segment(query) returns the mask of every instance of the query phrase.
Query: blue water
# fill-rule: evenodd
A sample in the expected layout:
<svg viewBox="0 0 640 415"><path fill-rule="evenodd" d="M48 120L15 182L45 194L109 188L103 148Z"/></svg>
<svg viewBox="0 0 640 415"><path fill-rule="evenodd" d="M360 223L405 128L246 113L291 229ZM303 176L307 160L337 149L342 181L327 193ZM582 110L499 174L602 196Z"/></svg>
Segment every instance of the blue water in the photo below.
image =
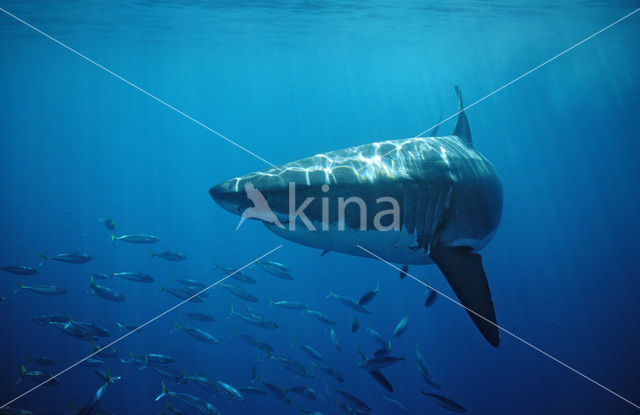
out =
<svg viewBox="0 0 640 415"><path fill-rule="evenodd" d="M0 405L33 386L29 379L16 385L20 362L35 371L27 356L49 356L57 360L56 373L91 352L91 345L30 321L28 315L69 312L76 321L94 321L111 330L111 341L123 334L115 323L141 324L181 301L161 291L159 285L173 286L170 275L212 283L223 277L213 263L239 268L282 243L283 247L269 258L290 265L295 280L282 281L254 267L246 272L260 281L249 289L261 300L252 308L280 324L278 330L263 330L228 315L232 305L241 309L242 301L220 287L202 304L187 304L180 309L215 314L216 323L192 323L220 338L217 345L202 344L181 332L169 334L175 320L187 322L178 309L118 343L119 356L160 352L178 358L173 368L239 386L251 385L251 365L265 355L233 336L234 330L260 337L282 354L311 367L309 357L291 345L293 338L316 347L347 381L339 385L318 370L312 380L297 378L271 361L259 362L259 378L284 387L310 385L322 396L315 402L290 394L294 407L267 396L236 402L189 385L167 384L170 390L195 394L214 404L223 414L299 413L295 406L337 415L332 384L358 396L378 414L401 413L380 395L396 398L414 414L447 413L418 391L432 391L416 371L414 353L417 341L442 394L476 414L515 413L637 413L632 406L506 334L497 350L484 341L462 308L440 297L432 308L424 308L424 288L380 261L312 250L280 239L252 220L235 232L237 218L217 206L206 192L215 183L269 166L0 12L0 264L39 265L39 252L85 251L95 259L84 266L47 261L36 276L0 275L0 368ZM273 163L278 164L329 150L385 139L414 136L457 110L453 85L461 86L467 105L633 10L637 2L489 3L277 2L34 2L3 1L4 8ZM502 223L483 256L500 325L635 403L640 402L639 269L640 199L637 188L640 177L638 120L640 116L640 15L635 15L467 111L476 148L492 161L501 175L505 196ZM124 379L110 386L100 406L113 414L160 414L165 401L155 402L162 380L155 372L107 359L111 373ZM75 413L103 382L88 367L77 367L62 375L58 387L42 387L11 405L41 414ZM393 353L407 360L383 371L396 390L388 394L359 367L358 345L370 356L378 346L364 328L370 325L388 338L405 311L409 317L408 331L392 341ZM89 272L139 270L154 276L156 283L144 284L115 279L103 283L127 294L126 303L112 303L88 294ZM152 249L186 252L188 259L180 264L149 258L147 245L113 244L99 217L115 219L118 233L152 233L162 238ZM356 334L350 333L352 311L326 296L330 291L356 298L379 283L381 288ZM342 352L332 347L327 326L304 313L269 306L269 299L302 301L334 318ZM436 266L412 267L410 272L448 295L454 295ZM60 285L70 293L51 298L26 291L14 292L16 282ZM439 130L447 135L454 125L450 120ZM196 414L174 398L171 405Z"/></svg>

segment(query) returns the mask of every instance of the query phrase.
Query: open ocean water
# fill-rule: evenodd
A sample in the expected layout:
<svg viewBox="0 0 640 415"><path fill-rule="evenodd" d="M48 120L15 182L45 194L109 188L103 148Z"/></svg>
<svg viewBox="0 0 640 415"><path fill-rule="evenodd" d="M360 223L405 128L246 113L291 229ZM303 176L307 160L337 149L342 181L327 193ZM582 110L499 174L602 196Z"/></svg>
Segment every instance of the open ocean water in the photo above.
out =
<svg viewBox="0 0 640 415"><path fill-rule="evenodd" d="M97 343L104 345L127 332L116 324L140 325L182 301L165 290L182 286L173 279L194 279L208 285L226 276L214 264L238 268L282 244L269 258L289 266L293 280L282 280L255 266L245 270L258 284L226 280L249 290L259 301L249 304L222 287L212 288L202 304L187 303L114 345L118 352L99 368L122 378L109 385L93 414L169 414L161 387L199 397L224 414L350 413L335 400L356 407L333 387L357 396L376 414L405 413L382 395L402 404L410 414L449 413L421 391L442 395L475 414L638 414L638 409L503 332L498 349L486 343L463 309L441 296L426 308L424 287L380 261L311 249L279 238L255 220L235 231L238 219L218 206L207 193L214 184L269 166L5 14L0 15L0 264L37 268L38 275L0 274L0 406L37 384L27 376L19 384L20 368L57 373L92 352L92 343L68 336L45 321L39 326L29 318L49 314L69 315L76 322L93 322L110 332ZM1 1L0 6L276 165L322 152L387 139L412 137L456 112L455 84L468 105L637 8L637 1L528 2L242 1L35 2ZM466 111L476 148L495 165L503 184L504 206L498 232L482 253L499 325L638 405L640 401L640 315L637 310L640 287L640 196L637 188L640 177L640 16L639 12ZM61 375L57 386L43 386L9 405L39 414L76 414L105 382L90 367L78 366ZM316 390L316 401L288 391L291 406L271 394L235 399L197 383L194 376L266 390L262 381L287 389L302 385ZM381 370L394 389L388 392L359 366L358 347L369 357L381 347L365 328L371 327L391 342L391 355L406 359ZM126 294L124 302L111 302L89 293L90 273L137 271L153 276L152 284L115 277L95 282ZM295 359L315 375L311 379L293 374L234 333L256 336L273 347L275 355ZM151 366L141 370L131 355L166 354L177 360L167 366L180 375L188 374L186 383L163 378ZM332 317L342 351L331 344L329 327L305 312L270 305L270 300L299 301ZM114 219L117 235L140 233L157 235L161 241L148 246L113 242L101 218ZM330 291L356 299L379 284L379 292L368 306L372 314L359 314L327 295ZM411 266L409 272L449 296L456 297L436 266ZM344 379L343 384L316 368L294 341L313 346ZM246 306L280 326L269 331L230 315L232 305L239 313ZM39 252L48 255L78 251L94 257L84 265L41 260ZM216 345L199 341L182 330L171 333L175 322L205 330L220 340ZM69 293L51 297L19 288L17 284L61 286ZM439 391L428 385L415 367L417 344ZM149 247L158 252L173 250L188 256L181 263L150 257ZM167 397L172 409L186 413L204 413L176 396ZM216 322L191 321L181 312L212 314ZM409 318L406 332L394 338L394 327L405 315ZM42 368L34 360L45 355L56 363ZM440 125L440 134L449 134L456 120ZM358 314L360 330L351 332L352 316ZM257 381L250 373L257 361Z"/></svg>

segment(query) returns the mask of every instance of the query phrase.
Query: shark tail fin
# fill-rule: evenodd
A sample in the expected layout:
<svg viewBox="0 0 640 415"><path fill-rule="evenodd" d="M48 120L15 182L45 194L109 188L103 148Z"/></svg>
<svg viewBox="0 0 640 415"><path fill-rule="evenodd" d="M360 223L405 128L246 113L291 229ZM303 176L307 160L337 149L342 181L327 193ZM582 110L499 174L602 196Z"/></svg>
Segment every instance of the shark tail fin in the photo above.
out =
<svg viewBox="0 0 640 415"><path fill-rule="evenodd" d="M330 291L328 295L327 294L326 298L330 298L336 295L334 293L331 288L330 290L328 290Z"/></svg>
<svg viewBox="0 0 640 415"><path fill-rule="evenodd" d="M452 134L456 136L467 145L472 148L472 139L469 125L468 120L464 111L462 96L460 88L456 84L455 89L457 96L458 112L458 116L456 124L454 130Z"/></svg>
<svg viewBox="0 0 640 415"><path fill-rule="evenodd" d="M118 239L116 235L112 234L110 234L111 240L113 245L114 243L114 246L117 239Z"/></svg>

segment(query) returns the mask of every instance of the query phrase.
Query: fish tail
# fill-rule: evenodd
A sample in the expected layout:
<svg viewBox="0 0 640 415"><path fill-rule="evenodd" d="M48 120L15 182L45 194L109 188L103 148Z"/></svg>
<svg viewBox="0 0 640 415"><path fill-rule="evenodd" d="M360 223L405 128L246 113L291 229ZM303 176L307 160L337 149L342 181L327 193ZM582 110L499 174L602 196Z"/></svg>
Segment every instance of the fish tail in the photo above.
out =
<svg viewBox="0 0 640 415"><path fill-rule="evenodd" d="M155 401L157 401L164 397L165 396L167 396L169 392L168 391L164 383L162 381L161 383L162 389L162 393L155 398Z"/></svg>
<svg viewBox="0 0 640 415"><path fill-rule="evenodd" d="M235 314L234 307L233 303L231 306L231 309L230 313L227 318L228 319L233 315Z"/></svg>
<svg viewBox="0 0 640 415"><path fill-rule="evenodd" d="M214 261L214 265L216 270L220 268L220 266L218 262L216 261L218 260Z"/></svg>
<svg viewBox="0 0 640 415"><path fill-rule="evenodd" d="M18 289L14 290L14 294L15 293L19 291L24 288L24 285L22 283L18 282L17 283Z"/></svg>
<svg viewBox="0 0 640 415"><path fill-rule="evenodd" d="M172 334L176 331L180 329L181 327L175 319L174 322L174 327L170 332L170 334Z"/></svg>
<svg viewBox="0 0 640 415"><path fill-rule="evenodd" d="M326 298L330 298L334 296L335 295L331 289L330 290L329 296L328 294L326 297Z"/></svg>
<svg viewBox="0 0 640 415"><path fill-rule="evenodd" d="M117 324L119 328L123 329L123 325L121 323L117 322L116 324Z"/></svg>
<svg viewBox="0 0 640 415"><path fill-rule="evenodd" d="M18 384L22 381L24 377L27 373L26 369L22 363L20 365L20 376L16 382L16 384Z"/></svg>
<svg viewBox="0 0 640 415"><path fill-rule="evenodd" d="M271 298L268 299L269 303L269 308L271 308L273 306L274 302Z"/></svg>
<svg viewBox="0 0 640 415"><path fill-rule="evenodd" d="M110 372L110 370L107 366L105 376L105 383L112 383L112 378Z"/></svg>
<svg viewBox="0 0 640 415"><path fill-rule="evenodd" d="M90 276L90 288L94 286L94 278L92 273Z"/></svg>
<svg viewBox="0 0 640 415"><path fill-rule="evenodd" d="M47 257L44 253L40 252L39 255L41 256L42 260L40 264L38 265L41 266L42 266L45 261L49 259L49 257Z"/></svg>
<svg viewBox="0 0 640 415"><path fill-rule="evenodd" d="M113 234L110 234L111 240L113 245L114 243L114 246L117 239L117 236Z"/></svg>
<svg viewBox="0 0 640 415"><path fill-rule="evenodd" d="M142 370L147 367L148 367L148 357L145 353L145 356L144 365L140 367L139 371L140 370ZM132 360L134 356L132 352L131 354L132 356Z"/></svg>

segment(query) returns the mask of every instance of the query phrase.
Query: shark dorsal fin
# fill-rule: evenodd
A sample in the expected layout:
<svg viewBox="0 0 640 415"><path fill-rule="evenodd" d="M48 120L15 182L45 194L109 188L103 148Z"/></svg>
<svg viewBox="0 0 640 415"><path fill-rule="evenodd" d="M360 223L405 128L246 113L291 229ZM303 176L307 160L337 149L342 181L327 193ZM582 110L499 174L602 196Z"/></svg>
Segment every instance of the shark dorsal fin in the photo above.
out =
<svg viewBox="0 0 640 415"><path fill-rule="evenodd" d="M472 139L469 125L468 120L464 111L462 96L459 86L455 86L457 96L458 110L459 112L456 124L454 130L452 134L460 138L460 140L472 148Z"/></svg>

